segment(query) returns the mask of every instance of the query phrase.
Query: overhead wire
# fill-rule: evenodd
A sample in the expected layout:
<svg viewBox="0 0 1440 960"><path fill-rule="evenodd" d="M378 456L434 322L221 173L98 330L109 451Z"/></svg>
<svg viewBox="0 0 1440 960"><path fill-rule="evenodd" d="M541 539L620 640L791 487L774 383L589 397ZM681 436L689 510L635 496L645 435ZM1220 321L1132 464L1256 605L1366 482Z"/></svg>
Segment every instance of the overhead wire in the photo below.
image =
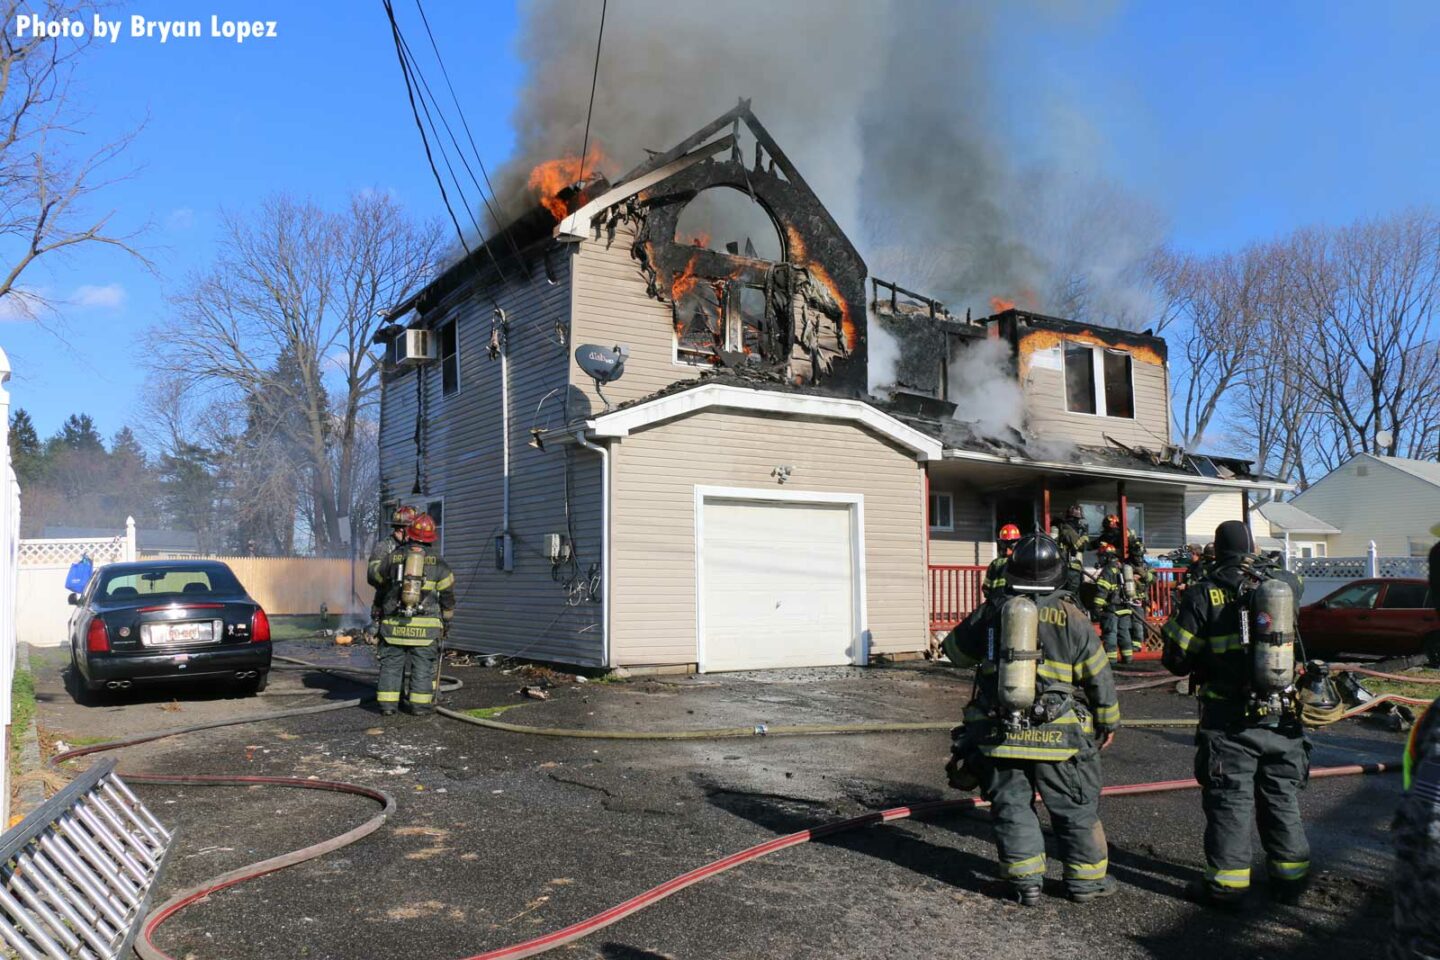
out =
<svg viewBox="0 0 1440 960"><path fill-rule="evenodd" d="M596 50L592 75L592 83L587 110L580 160L578 182L583 182L584 176L595 96L598 83L598 75L608 0L602 0L602 10L597 38Z"/></svg>

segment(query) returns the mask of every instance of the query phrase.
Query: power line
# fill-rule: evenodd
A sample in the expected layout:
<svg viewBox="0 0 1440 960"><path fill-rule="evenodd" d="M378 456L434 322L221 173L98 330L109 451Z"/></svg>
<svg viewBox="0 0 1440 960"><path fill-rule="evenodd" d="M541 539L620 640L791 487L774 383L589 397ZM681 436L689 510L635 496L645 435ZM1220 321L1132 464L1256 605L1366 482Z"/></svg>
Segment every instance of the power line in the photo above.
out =
<svg viewBox="0 0 1440 960"><path fill-rule="evenodd" d="M425 13L421 0L416 0L416 5L436 59L474 156L490 195L494 200L495 207L490 209L490 201L485 201L498 230L504 230L504 219L508 219L498 194L493 187L479 150L476 145L465 114L452 83ZM486 196L482 190L482 200ZM495 215L498 208L499 216Z"/></svg>
<svg viewBox="0 0 1440 960"><path fill-rule="evenodd" d="M587 151L595 96L598 79L598 72L608 0L602 0L602 15L600 19L591 89L580 159L579 176L576 181L583 183Z"/></svg>

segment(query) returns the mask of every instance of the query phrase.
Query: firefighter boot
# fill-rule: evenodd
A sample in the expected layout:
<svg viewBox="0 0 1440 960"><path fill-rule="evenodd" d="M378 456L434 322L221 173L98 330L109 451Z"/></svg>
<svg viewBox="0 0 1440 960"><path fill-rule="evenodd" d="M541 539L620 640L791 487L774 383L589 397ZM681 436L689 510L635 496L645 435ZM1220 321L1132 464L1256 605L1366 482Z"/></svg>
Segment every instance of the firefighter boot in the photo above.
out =
<svg viewBox="0 0 1440 960"><path fill-rule="evenodd" d="M1077 903L1086 903L1109 897L1118 892L1119 885L1115 878L1107 875L1100 883L1099 888L1081 891L1069 891L1068 895L1070 900Z"/></svg>
<svg viewBox="0 0 1440 960"><path fill-rule="evenodd" d="M1009 899L1024 907L1035 907L1040 905L1042 893L1042 888L1040 884L1009 884Z"/></svg>

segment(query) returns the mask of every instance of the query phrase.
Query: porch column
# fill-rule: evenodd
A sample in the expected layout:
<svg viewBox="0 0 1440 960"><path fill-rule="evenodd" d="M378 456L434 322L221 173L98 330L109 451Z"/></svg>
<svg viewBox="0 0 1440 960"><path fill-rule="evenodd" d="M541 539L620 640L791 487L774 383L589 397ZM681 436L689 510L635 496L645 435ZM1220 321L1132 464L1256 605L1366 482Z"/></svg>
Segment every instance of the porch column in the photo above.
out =
<svg viewBox="0 0 1440 960"><path fill-rule="evenodd" d="M1128 502L1126 490L1126 482L1118 479L1117 484L1118 515L1120 527L1120 544L1117 550L1124 559L1128 541Z"/></svg>
<svg viewBox="0 0 1440 960"><path fill-rule="evenodd" d="M1042 487L1042 533L1048 536L1051 530L1051 495L1048 477L1044 477L1041 481Z"/></svg>
<svg viewBox="0 0 1440 960"><path fill-rule="evenodd" d="M1254 538L1253 528L1251 530L1251 513L1249 500L1247 491L1242 490L1240 494L1242 501L1242 521L1249 532L1253 544Z"/></svg>

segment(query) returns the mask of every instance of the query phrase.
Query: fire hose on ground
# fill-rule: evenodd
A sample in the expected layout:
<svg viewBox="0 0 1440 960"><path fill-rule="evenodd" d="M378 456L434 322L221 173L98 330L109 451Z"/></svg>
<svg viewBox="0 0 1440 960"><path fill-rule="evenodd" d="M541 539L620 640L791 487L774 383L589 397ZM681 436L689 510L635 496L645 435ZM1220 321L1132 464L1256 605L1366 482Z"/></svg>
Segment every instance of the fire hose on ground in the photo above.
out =
<svg viewBox="0 0 1440 960"><path fill-rule="evenodd" d="M175 960L153 943L154 935L163 924L184 909L224 889L339 850L377 831L395 809L395 800L384 791L352 783L285 777L232 775L159 775L126 773L127 780L156 785L192 786L207 785L238 786L262 785L327 791L362 796L381 804L381 810L362 823L329 839L229 871L176 894L147 916L134 949L145 960ZM680 891L746 863L791 847L874 824L986 806L979 797L964 797L874 811L772 839L693 869L589 918L540 937L469 957L464 960L515 960L538 955L576 941L632 915ZM440 706L437 712L449 718L510 733L595 739L656 740L894 732L951 729L952 723L918 723L764 726L678 731L605 731L529 727L476 717ZM206 723L71 750L52 759L53 766L83 756L204 730L344 710L366 702L357 698L332 703ZM1134 796L1198 788L1194 778L1104 787L1101 796ZM1312 769L1312 779L1396 772L1398 764L1373 763ZM322 666L291 658L276 657L290 668L319 670L341 676L375 674L369 670ZM1387 693L1344 714L1354 717L1385 702L1425 703ZM1131 727L1194 726L1194 719L1130 720ZM452 691L462 687L460 680L442 677L441 690ZM1130 689L1160 685L1156 682L1133 685Z"/></svg>

